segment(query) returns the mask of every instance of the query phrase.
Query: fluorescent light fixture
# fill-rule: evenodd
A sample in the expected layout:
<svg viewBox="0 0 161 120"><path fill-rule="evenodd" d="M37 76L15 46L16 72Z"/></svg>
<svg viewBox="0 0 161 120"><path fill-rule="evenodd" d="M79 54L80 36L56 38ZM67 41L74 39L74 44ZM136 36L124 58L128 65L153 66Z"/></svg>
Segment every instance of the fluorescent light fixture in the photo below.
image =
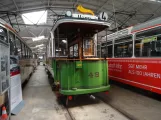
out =
<svg viewBox="0 0 161 120"><path fill-rule="evenodd" d="M56 49L56 51L61 51L61 49Z"/></svg>
<svg viewBox="0 0 161 120"><path fill-rule="evenodd" d="M157 2L161 3L161 0L148 0L153 2Z"/></svg>
<svg viewBox="0 0 161 120"><path fill-rule="evenodd" d="M62 40L63 43L67 43L67 41L66 40Z"/></svg>
<svg viewBox="0 0 161 120"><path fill-rule="evenodd" d="M43 44L39 44L41 45L37 45L34 47L40 47L45 45Z"/></svg>
<svg viewBox="0 0 161 120"><path fill-rule="evenodd" d="M43 59L43 56L39 56L40 59Z"/></svg>
<svg viewBox="0 0 161 120"><path fill-rule="evenodd" d="M23 19L25 24L45 24L47 20L47 10L43 11L39 11L35 12L25 13L21 15Z"/></svg>
<svg viewBox="0 0 161 120"><path fill-rule="evenodd" d="M44 47L39 47L39 49L37 50L42 50L43 48Z"/></svg>
<svg viewBox="0 0 161 120"><path fill-rule="evenodd" d="M39 50L43 49L43 47L39 47Z"/></svg>
<svg viewBox="0 0 161 120"><path fill-rule="evenodd" d="M45 39L45 36L41 36L37 37L31 39L34 41L37 41Z"/></svg>
<svg viewBox="0 0 161 120"><path fill-rule="evenodd" d="M20 38L28 39L32 39L34 37L22 37Z"/></svg>

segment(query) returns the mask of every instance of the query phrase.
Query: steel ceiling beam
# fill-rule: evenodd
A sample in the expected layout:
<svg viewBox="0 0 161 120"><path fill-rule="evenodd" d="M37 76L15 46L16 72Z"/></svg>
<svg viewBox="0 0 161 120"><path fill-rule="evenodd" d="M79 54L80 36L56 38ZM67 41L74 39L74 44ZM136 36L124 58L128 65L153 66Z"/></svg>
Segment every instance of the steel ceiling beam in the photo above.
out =
<svg viewBox="0 0 161 120"><path fill-rule="evenodd" d="M0 14L7 14L12 15L16 15L16 12L6 11L0 11Z"/></svg>
<svg viewBox="0 0 161 120"><path fill-rule="evenodd" d="M29 26L42 27L52 27L54 25L43 24L45 25L38 25L26 24L21 23L17 24L18 23L11 23L14 25L25 26Z"/></svg>
<svg viewBox="0 0 161 120"><path fill-rule="evenodd" d="M16 0L12 0L17 10L19 10L19 9L15 1Z"/></svg>
<svg viewBox="0 0 161 120"><path fill-rule="evenodd" d="M48 0L48 7L50 4L50 0Z"/></svg>
<svg viewBox="0 0 161 120"><path fill-rule="evenodd" d="M75 0L74 4L73 5L74 9L75 8L79 1L80 0Z"/></svg>
<svg viewBox="0 0 161 120"><path fill-rule="evenodd" d="M12 27L13 27L13 25L8 14L7 15L7 16Z"/></svg>
<svg viewBox="0 0 161 120"><path fill-rule="evenodd" d="M103 7L107 4L109 0L107 0L107 1L103 3L101 7L99 7L99 9L95 12L97 13L101 10L102 10Z"/></svg>
<svg viewBox="0 0 161 120"><path fill-rule="evenodd" d="M26 8L18 10L19 11L13 11L16 12L22 12L20 13L26 12L38 10L47 9L52 9L50 8L55 9L63 9L61 8L65 9L63 8L68 9L75 9L73 7L61 6L44 6L34 7L33 5L33 8L29 7L31 8Z"/></svg>
<svg viewBox="0 0 161 120"><path fill-rule="evenodd" d="M16 22L18 25L19 33L20 31L20 29L19 24L17 20L17 15L15 15Z"/></svg>

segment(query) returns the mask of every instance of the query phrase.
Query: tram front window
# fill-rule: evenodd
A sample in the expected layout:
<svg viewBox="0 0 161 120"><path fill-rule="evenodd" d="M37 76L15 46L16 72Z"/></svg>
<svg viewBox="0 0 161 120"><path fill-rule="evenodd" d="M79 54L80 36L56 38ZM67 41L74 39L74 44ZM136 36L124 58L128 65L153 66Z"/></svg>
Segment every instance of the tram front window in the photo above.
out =
<svg viewBox="0 0 161 120"><path fill-rule="evenodd" d="M84 39L83 50L84 56L86 57L90 56L94 56L94 43L93 39L87 38L88 39Z"/></svg>

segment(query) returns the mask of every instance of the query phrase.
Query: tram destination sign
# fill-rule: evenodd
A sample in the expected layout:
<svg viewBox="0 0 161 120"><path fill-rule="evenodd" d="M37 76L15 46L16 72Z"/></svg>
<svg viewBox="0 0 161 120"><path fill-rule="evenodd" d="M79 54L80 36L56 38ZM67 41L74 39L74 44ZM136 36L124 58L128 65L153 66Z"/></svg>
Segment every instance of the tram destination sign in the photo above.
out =
<svg viewBox="0 0 161 120"><path fill-rule="evenodd" d="M86 14L75 13L71 14L73 13L71 11L67 11L66 14L67 17L77 18L81 19L92 20L96 20L107 21L108 20L108 16L107 13L103 12L100 13L99 16Z"/></svg>
<svg viewBox="0 0 161 120"><path fill-rule="evenodd" d="M73 13L70 11L66 11L66 16L76 18L85 19L92 20L96 20L107 21L108 19L108 14L106 12L102 12L97 16L95 16L94 11L90 9L86 8L85 9L82 5L78 5L76 8L79 13L80 13L82 14L75 13L71 14Z"/></svg>
<svg viewBox="0 0 161 120"><path fill-rule="evenodd" d="M72 17L75 18L86 19L88 19L91 20L89 19L98 20L98 17L96 16L84 14L72 14Z"/></svg>
<svg viewBox="0 0 161 120"><path fill-rule="evenodd" d="M157 37L156 36L152 36L154 37L145 38L141 41L144 43L149 43L147 42L157 41Z"/></svg>

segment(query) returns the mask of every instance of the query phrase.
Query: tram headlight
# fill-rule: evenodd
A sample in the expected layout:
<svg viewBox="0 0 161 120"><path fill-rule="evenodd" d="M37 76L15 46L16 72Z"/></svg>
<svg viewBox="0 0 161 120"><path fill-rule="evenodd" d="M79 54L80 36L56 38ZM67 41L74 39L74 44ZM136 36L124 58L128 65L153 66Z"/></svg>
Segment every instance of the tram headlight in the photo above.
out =
<svg viewBox="0 0 161 120"><path fill-rule="evenodd" d="M66 14L66 16L71 17L72 16L72 12L71 11L67 11Z"/></svg>

